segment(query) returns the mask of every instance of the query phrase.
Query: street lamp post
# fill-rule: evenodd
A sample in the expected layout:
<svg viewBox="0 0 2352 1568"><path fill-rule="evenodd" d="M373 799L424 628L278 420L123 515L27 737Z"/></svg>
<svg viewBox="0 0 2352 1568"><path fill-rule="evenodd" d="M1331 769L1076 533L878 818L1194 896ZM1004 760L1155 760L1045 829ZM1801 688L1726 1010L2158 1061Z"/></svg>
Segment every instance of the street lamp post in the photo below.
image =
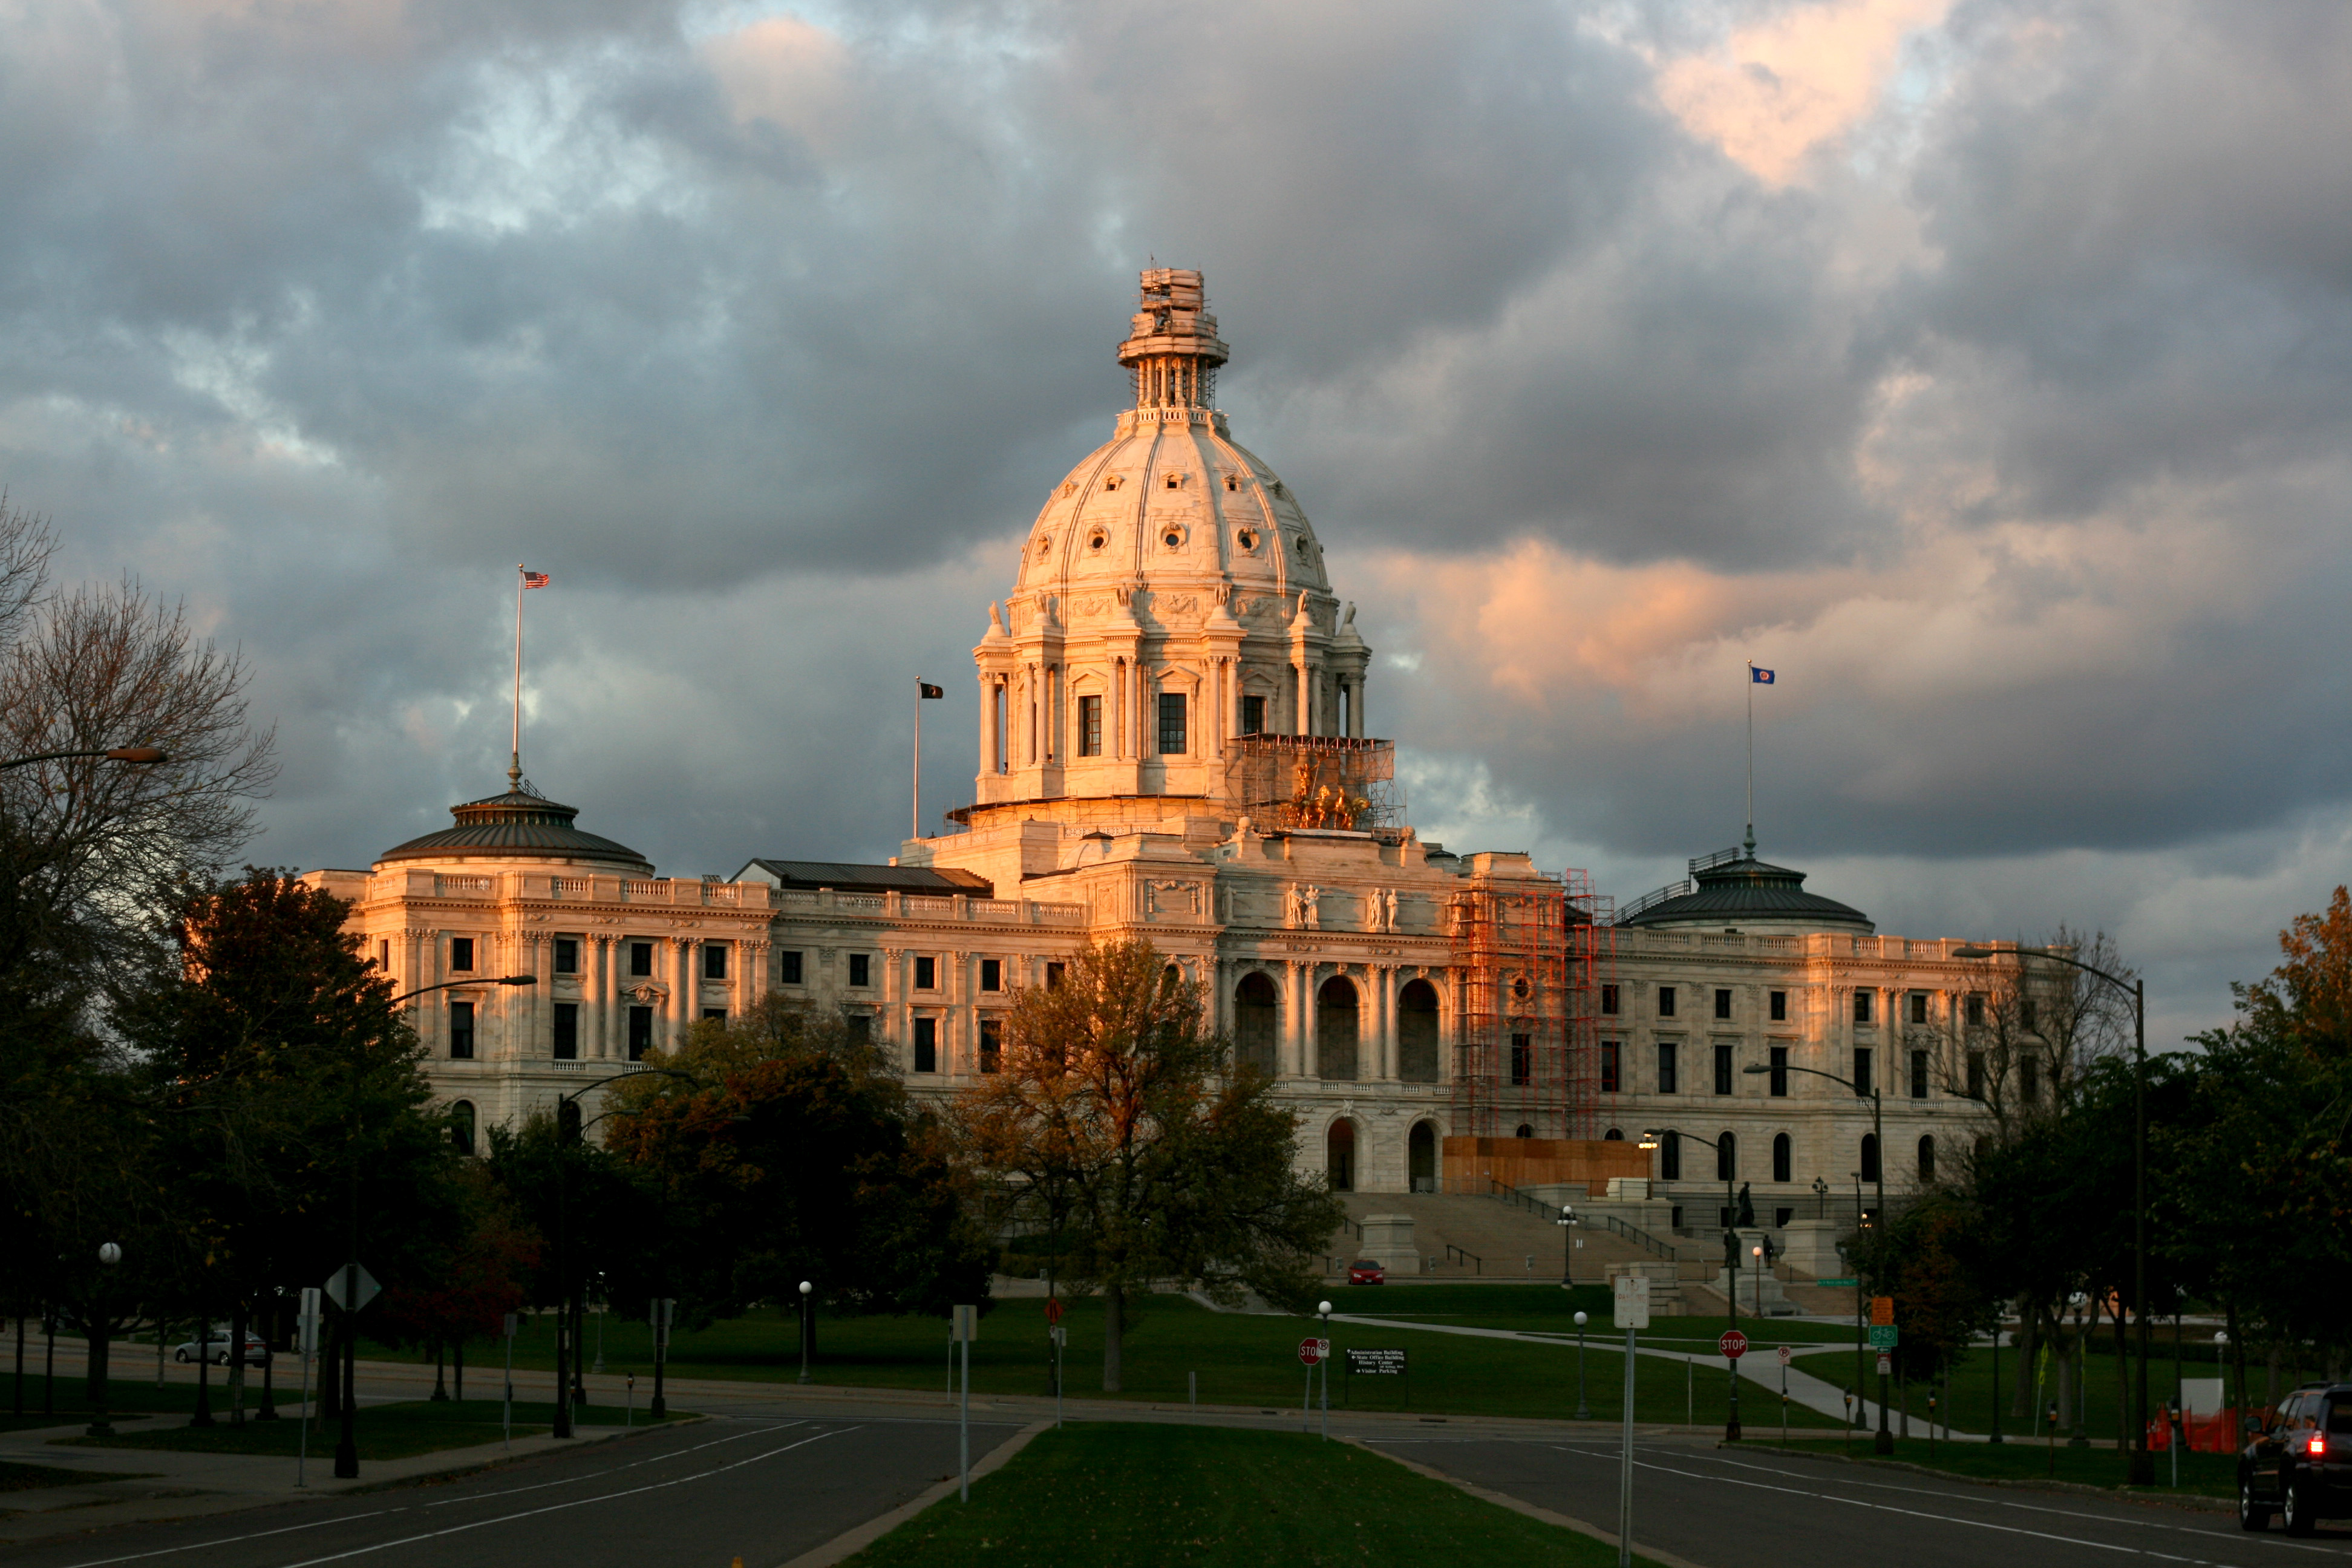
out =
<svg viewBox="0 0 2352 1568"><path fill-rule="evenodd" d="M123 1254L119 1244L109 1242L101 1244L96 1251L102 1268L93 1289L89 1378L95 1398L92 1418L85 1435L95 1437L115 1436L108 1414L110 1325L107 1315L106 1273L119 1264Z"/></svg>
<svg viewBox="0 0 2352 1568"><path fill-rule="evenodd" d="M1563 1275L1561 1285L1564 1289L1572 1288L1572 1266L1573 1231L1576 1222L1572 1206L1563 1204L1557 1224L1561 1227L1563 1237Z"/></svg>
<svg viewBox="0 0 2352 1568"><path fill-rule="evenodd" d="M804 1385L811 1382L809 1357L811 1299L813 1291L813 1281L803 1280L798 1285L801 1312L801 1369L798 1382Z"/></svg>
<svg viewBox="0 0 2352 1568"><path fill-rule="evenodd" d="M1826 1219L1826 1197L1830 1190L1829 1184L1823 1177L1817 1175L1811 1185L1817 1195L1817 1218Z"/></svg>
<svg viewBox="0 0 2352 1568"><path fill-rule="evenodd" d="M1736 1235L1737 1209L1732 1205L1731 1173L1726 1172L1727 1207L1725 1211L1725 1290L1731 1329L1737 1331L1737 1274L1739 1266ZM1743 1435L1738 1412L1738 1365L1733 1360L1729 1383L1726 1432L1726 1441L1738 1441ZM1645 1129L1637 1146L1647 1151L1662 1148L1664 1138L1672 1137L1679 1142L1689 1136L1673 1129ZM1709 1144L1719 1151L1721 1145Z"/></svg>
<svg viewBox="0 0 2352 1568"><path fill-rule="evenodd" d="M2074 1431L2069 1439L2069 1447L2088 1448L2089 1443L2085 1429L2085 1349L2084 1334L2084 1311L2089 1301L2088 1293L2077 1291L2070 1297L2075 1331L2072 1352L2073 1374L2070 1381Z"/></svg>
<svg viewBox="0 0 2352 1568"><path fill-rule="evenodd" d="M0 772L47 761L84 758L97 758L140 765L154 765L167 763L171 759L163 749L148 746L133 746L107 749L63 750L0 762Z"/></svg>
<svg viewBox="0 0 2352 1568"><path fill-rule="evenodd" d="M1883 1129L1883 1099L1874 1074L1874 1082L1868 1091L1873 1111L1873 1143L1878 1225L1883 1227L1885 1216L1885 1173L1886 1157ZM1776 1071L1790 1071L1819 1076L1849 1088L1859 1099L1865 1091L1853 1080L1822 1069L1789 1064L1780 1068L1752 1064L1742 1070L1747 1075L1758 1075ZM1880 1394L1879 1425L1874 1446L1875 1453L1887 1456L1894 1452L1894 1438L1887 1416L1888 1375L1883 1373L1879 1376ZM1876 1258L1877 1247L1872 1247L1874 1281L1884 1277L1883 1259Z"/></svg>
<svg viewBox="0 0 2352 1568"><path fill-rule="evenodd" d="M1589 1316L1583 1311L1580 1310L1574 1313L1574 1321L1578 1331L1578 1383L1579 1397L1574 1418L1578 1420L1590 1420L1591 1415L1586 1395L1585 1367L1585 1331Z"/></svg>
<svg viewBox="0 0 2352 1568"><path fill-rule="evenodd" d="M2154 1485L2154 1457L2147 1445L2148 1373L2149 1343L2147 1272L2147 1063L2145 1045L2145 984L2137 976L2130 981L2051 949L2020 946L2014 950L2021 961L2028 954L2062 963L2108 983L2131 997L2135 1028L2134 1250L2133 1310L2137 1318L2135 1336L2134 1432L2127 1469L2128 1485ZM1953 956L1969 960L1997 957L1999 950L1969 944L1953 950Z"/></svg>

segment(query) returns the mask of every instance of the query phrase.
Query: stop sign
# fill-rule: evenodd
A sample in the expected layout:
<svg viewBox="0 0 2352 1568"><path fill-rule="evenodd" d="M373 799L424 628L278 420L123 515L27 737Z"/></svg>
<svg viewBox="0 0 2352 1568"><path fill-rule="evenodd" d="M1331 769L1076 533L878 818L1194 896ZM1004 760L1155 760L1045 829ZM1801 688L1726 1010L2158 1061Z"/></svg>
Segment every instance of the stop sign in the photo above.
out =
<svg viewBox="0 0 2352 1568"><path fill-rule="evenodd" d="M1302 1363L1310 1366L1317 1364L1328 1352L1328 1342L1311 1337L1300 1341L1297 1354Z"/></svg>
<svg viewBox="0 0 2352 1568"><path fill-rule="evenodd" d="M1748 1348L1748 1341L1744 1333L1737 1330L1731 1330L1725 1332L1718 1341L1719 1351L1726 1358L1735 1360L1743 1355Z"/></svg>

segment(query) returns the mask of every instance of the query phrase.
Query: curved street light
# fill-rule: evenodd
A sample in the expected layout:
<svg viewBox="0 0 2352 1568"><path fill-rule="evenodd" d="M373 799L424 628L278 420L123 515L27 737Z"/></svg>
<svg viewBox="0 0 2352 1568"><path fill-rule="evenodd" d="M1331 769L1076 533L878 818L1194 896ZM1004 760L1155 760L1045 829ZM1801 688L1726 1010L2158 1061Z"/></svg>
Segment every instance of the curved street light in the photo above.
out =
<svg viewBox="0 0 2352 1568"><path fill-rule="evenodd" d="M1726 1172L1725 1289L1731 1329L1738 1329L1737 1276L1739 1268L1736 1232L1738 1212L1731 1184L1733 1176ZM1636 1146L1646 1151L1659 1150L1667 1137L1676 1140L1678 1159L1680 1142L1703 1142L1696 1137L1675 1129L1644 1129ZM1738 1411L1738 1370L1736 1360L1731 1368L1726 1433L1726 1441L1738 1441L1743 1435ZM1704 1145L1717 1151L1719 1159L1721 1144L1708 1142Z"/></svg>
<svg viewBox="0 0 2352 1568"><path fill-rule="evenodd" d="M132 764L152 765L165 763L171 760L163 749L149 746L130 746L107 749L85 749L67 750L40 753L0 763L0 772L47 761L83 758L97 758Z"/></svg>
<svg viewBox="0 0 2352 1568"><path fill-rule="evenodd" d="M2147 1062L2145 1046L2145 980L2136 976L2130 981L2053 949L2020 945L2013 950L2021 962L2027 954L2062 963L2108 983L2131 998L2135 1026L2134 1253L2133 1306L2137 1319L2135 1336L2134 1436L2128 1461L2127 1485L2152 1486L2155 1477L2153 1455L2147 1445L2149 1330L2147 1278ZM1967 944L1953 950L1954 958L1979 960L1999 957L2003 950Z"/></svg>

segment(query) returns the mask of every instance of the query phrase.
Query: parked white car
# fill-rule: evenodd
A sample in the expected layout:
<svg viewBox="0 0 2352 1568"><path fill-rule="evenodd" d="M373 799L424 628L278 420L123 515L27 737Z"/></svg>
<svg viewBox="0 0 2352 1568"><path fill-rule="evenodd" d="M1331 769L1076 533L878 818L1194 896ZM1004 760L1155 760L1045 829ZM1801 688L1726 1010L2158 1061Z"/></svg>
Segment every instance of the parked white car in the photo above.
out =
<svg viewBox="0 0 2352 1568"><path fill-rule="evenodd" d="M215 1328L210 1334L201 1353L215 1365L227 1366L230 1363L232 1337L227 1330ZM248 1331L240 1361L247 1366L267 1366L272 1362L270 1348L261 1337ZM192 1363L200 1352L196 1342L192 1340L177 1346L173 1353L174 1361L181 1363Z"/></svg>

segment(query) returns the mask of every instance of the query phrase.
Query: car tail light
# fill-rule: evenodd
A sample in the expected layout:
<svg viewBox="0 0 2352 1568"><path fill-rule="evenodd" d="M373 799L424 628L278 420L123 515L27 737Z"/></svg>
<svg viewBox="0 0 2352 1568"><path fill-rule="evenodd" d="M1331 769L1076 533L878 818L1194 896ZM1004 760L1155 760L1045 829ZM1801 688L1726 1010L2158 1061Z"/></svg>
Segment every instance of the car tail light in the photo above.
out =
<svg viewBox="0 0 2352 1568"><path fill-rule="evenodd" d="M2305 1447L2306 1455L2312 1458L2325 1458L2327 1451L2326 1435L2324 1430L2315 1430L2309 1435Z"/></svg>

